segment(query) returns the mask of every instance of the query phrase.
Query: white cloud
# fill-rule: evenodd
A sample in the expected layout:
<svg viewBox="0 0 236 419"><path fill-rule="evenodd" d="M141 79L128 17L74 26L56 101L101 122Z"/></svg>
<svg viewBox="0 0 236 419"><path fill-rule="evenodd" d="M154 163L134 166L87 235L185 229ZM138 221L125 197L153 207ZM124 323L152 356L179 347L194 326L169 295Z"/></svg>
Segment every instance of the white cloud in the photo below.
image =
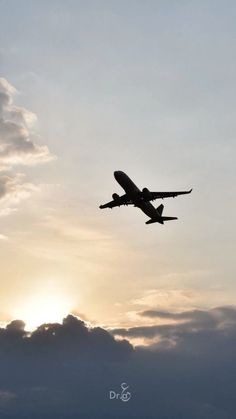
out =
<svg viewBox="0 0 236 419"><path fill-rule="evenodd" d="M15 175L11 175L13 176L5 175L1 176L0 179L0 199L3 201L13 203L17 203L22 199L27 198L33 191L37 191L38 187L29 182L21 183L21 180L23 176L22 174L19 174Z"/></svg>
<svg viewBox="0 0 236 419"><path fill-rule="evenodd" d="M41 145L37 143L38 136L35 133L35 125L37 121L37 117L34 113L27 109L14 105L14 96L18 91L5 79L0 77L0 172L6 171L0 177L0 216L5 216L17 210L14 206L23 199L27 198L35 191L40 189L28 181L23 180L25 175L13 172L14 165L33 165L47 162L55 158L50 152L47 145Z"/></svg>
<svg viewBox="0 0 236 419"><path fill-rule="evenodd" d="M14 94L16 93L16 89L4 78L0 78L0 170L4 170L16 164L29 165L47 162L51 160L55 157L50 152L46 145L40 145L36 143L36 136L32 129L38 117L32 112L22 107L18 107L13 105Z"/></svg>
<svg viewBox="0 0 236 419"><path fill-rule="evenodd" d="M193 307L195 302L196 295L196 291L192 290L174 289L152 289L144 292L144 294L139 298L132 300L133 305L150 307L154 307L158 306L160 308L165 309L169 309L175 307L179 308L177 309L188 307Z"/></svg>
<svg viewBox="0 0 236 419"><path fill-rule="evenodd" d="M32 183L23 181L25 175L21 174L12 174L10 175L4 175L0 176L0 217L4 217L9 215L12 213L17 211L16 205L21 201L31 196L33 192L36 192L40 190L40 188Z"/></svg>

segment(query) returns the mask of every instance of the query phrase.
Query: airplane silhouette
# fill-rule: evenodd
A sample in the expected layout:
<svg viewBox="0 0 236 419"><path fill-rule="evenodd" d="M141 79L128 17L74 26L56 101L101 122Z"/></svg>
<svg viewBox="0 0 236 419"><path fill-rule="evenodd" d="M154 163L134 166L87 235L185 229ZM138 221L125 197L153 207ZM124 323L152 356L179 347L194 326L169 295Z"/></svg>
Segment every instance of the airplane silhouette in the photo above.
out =
<svg viewBox="0 0 236 419"><path fill-rule="evenodd" d="M142 191L138 188L130 178L122 171L115 171L114 176L116 180L124 190L125 194L120 196L116 193L113 193L112 196L113 200L105 204L100 206L101 209L107 208L111 208L123 205L133 205L141 209L150 219L145 223L148 224L156 223L164 224L165 221L174 220L178 219L176 217L162 216L164 205L162 204L156 208L152 205L150 201L157 199L162 199L170 197L175 197L179 195L188 194L192 192L192 189L185 191L163 192L152 192L147 188L143 188Z"/></svg>

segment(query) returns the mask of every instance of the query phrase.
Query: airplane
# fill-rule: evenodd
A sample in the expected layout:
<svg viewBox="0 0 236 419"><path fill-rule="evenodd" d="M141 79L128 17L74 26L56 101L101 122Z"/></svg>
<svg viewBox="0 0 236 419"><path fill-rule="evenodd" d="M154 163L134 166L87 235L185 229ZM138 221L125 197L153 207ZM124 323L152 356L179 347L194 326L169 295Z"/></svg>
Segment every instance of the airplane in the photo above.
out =
<svg viewBox="0 0 236 419"><path fill-rule="evenodd" d="M116 193L113 193L112 196L113 200L103 205L100 205L100 209L108 208L112 208L123 205L133 205L141 209L150 219L145 223L148 224L157 223L164 224L165 221L174 220L178 219L176 217L162 216L164 205L162 204L156 208L152 205L150 201L157 199L162 199L191 193L192 189L185 191L163 192L152 192L146 187L141 190L137 187L127 174L122 171L115 171L114 176L116 180L124 190L126 193L120 196Z"/></svg>

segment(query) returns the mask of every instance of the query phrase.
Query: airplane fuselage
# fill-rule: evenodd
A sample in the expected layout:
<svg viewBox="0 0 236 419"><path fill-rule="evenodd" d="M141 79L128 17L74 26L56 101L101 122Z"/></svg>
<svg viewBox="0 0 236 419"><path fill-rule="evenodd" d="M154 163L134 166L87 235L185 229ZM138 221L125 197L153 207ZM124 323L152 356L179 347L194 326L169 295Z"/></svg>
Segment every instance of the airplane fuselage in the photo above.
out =
<svg viewBox="0 0 236 419"><path fill-rule="evenodd" d="M141 191L129 177L127 174L122 171L114 171L114 176L116 180L125 191L128 196L134 201L134 205L139 208L148 216L152 219L160 220L158 221L162 224L161 218L158 214L154 206L149 202L145 201L141 198L140 197L140 193Z"/></svg>

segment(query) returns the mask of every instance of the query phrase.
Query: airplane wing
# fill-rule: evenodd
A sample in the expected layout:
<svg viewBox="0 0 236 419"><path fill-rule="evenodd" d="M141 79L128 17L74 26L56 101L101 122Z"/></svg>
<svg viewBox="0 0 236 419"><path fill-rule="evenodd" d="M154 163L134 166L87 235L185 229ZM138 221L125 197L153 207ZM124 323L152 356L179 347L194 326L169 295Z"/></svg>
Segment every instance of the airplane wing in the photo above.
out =
<svg viewBox="0 0 236 419"><path fill-rule="evenodd" d="M119 196L117 195L113 200L105 204L99 206L101 207L98 208L102 209L107 208L112 208L123 205L129 205L133 204L133 201L132 201L128 198L126 194ZM116 195L115 193L114 195Z"/></svg>
<svg viewBox="0 0 236 419"><path fill-rule="evenodd" d="M166 198L173 197L173 198L179 195L181 195L188 194L192 192L192 189L188 190L190 191L182 191L164 192L151 192L150 190L146 197L145 195L142 191L142 196L145 201L151 201L157 199L162 199Z"/></svg>

